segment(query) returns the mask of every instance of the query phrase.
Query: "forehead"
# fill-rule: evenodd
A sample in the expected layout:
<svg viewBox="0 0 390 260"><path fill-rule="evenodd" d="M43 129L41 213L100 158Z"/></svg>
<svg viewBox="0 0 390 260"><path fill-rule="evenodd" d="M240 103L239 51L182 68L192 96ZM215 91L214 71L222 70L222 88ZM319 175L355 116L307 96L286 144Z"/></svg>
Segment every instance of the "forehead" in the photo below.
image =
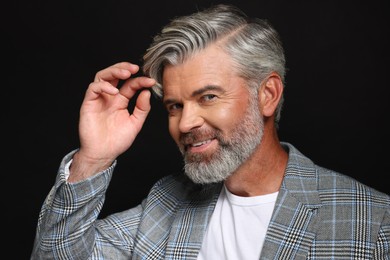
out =
<svg viewBox="0 0 390 260"><path fill-rule="evenodd" d="M213 45L200 52L195 54L184 62L183 64L177 65L169 65L164 68L163 79L163 84L164 96L169 95L173 95L179 91L182 95L187 91L191 92L199 88L210 85L222 86L227 86L232 80L239 77L234 72L232 59L217 45Z"/></svg>

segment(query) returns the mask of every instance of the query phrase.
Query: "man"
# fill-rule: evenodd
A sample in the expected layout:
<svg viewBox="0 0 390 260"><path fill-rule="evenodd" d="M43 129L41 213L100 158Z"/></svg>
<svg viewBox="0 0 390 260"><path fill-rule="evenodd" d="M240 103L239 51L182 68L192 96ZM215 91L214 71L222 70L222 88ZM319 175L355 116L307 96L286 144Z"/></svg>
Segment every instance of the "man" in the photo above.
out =
<svg viewBox="0 0 390 260"><path fill-rule="evenodd" d="M218 5L192 15L176 18L158 34L144 56L143 70L146 76L130 77L140 69L137 65L126 62L115 64L98 72L86 92L80 112L80 148L64 156L56 181L41 210L31 259L281 259L390 259L390 197L349 177L316 165L289 143L279 141L277 131L283 99L285 60L282 45L276 31L264 20L247 18L241 11L231 6ZM164 177L153 186L148 196L136 207L98 220L98 216L119 155L129 149L143 125L150 110L150 89L161 98L169 114L169 132L183 155L185 164L184 173ZM130 99L140 91L133 113L129 114L127 107ZM125 81L121 87L117 88L119 80Z"/></svg>

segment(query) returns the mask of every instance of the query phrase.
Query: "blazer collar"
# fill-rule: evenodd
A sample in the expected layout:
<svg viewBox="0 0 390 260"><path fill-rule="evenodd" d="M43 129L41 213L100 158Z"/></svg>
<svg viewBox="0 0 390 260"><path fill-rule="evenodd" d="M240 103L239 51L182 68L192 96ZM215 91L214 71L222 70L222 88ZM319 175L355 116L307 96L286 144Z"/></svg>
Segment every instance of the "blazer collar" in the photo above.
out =
<svg viewBox="0 0 390 260"><path fill-rule="evenodd" d="M309 207L318 207L321 203L318 192L318 179L316 167L314 163L310 159L305 156L292 145L285 142L281 142L282 146L288 151L289 156L288 163L286 169L284 178L282 183L281 188L289 192L290 195L295 197L299 201Z"/></svg>
<svg viewBox="0 0 390 260"><path fill-rule="evenodd" d="M186 259L196 259L201 247L202 241L212 214L219 196L222 187L222 183L206 185L196 188L188 194L188 197L184 199L177 212L176 211L176 216L172 224L171 232L168 240L165 255L165 259L175 259L179 260Z"/></svg>
<svg viewBox="0 0 390 260"><path fill-rule="evenodd" d="M268 228L260 259L307 259L308 251L316 233L319 219L318 215L318 211L321 205L317 187L318 181L316 168L313 162L302 154L293 145L286 143L282 143L283 147L288 151L289 157L284 179L279 192L274 211Z"/></svg>

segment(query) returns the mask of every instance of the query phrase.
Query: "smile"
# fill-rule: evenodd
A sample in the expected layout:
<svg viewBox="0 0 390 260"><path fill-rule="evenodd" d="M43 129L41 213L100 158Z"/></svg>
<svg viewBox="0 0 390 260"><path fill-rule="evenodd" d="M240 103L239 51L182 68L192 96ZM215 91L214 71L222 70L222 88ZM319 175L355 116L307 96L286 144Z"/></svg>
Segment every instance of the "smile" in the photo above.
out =
<svg viewBox="0 0 390 260"><path fill-rule="evenodd" d="M194 147L198 147L206 144L211 142L213 140L210 139L208 140L207 140L191 144L190 146Z"/></svg>
<svg viewBox="0 0 390 260"><path fill-rule="evenodd" d="M202 153L208 151L212 151L209 149L215 149L217 145L217 140L215 139L209 139L197 142L196 142L189 144L187 144L185 150L190 153Z"/></svg>

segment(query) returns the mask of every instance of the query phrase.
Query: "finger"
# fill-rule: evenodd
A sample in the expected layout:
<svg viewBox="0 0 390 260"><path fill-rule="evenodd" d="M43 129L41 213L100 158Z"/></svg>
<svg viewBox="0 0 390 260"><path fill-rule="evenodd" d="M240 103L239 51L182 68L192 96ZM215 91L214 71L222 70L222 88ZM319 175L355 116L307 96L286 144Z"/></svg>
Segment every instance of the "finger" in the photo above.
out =
<svg viewBox="0 0 390 260"><path fill-rule="evenodd" d="M130 79L125 82L120 89L120 93L124 96L129 99L135 95L135 93L143 88L148 88L152 87L156 83L154 79L147 77L143 76L135 78L131 79Z"/></svg>
<svg viewBox="0 0 390 260"><path fill-rule="evenodd" d="M144 90L142 91L141 91L137 99L136 104L133 111L132 116L136 121L135 124L136 125L138 129L137 129L139 132L148 115L151 109L150 101L151 93L149 90Z"/></svg>
<svg viewBox="0 0 390 260"><path fill-rule="evenodd" d="M121 62L115 64L96 73L94 80L94 82L106 81L119 80L123 80L129 78L132 74L136 74L139 70L139 66L138 65L127 62Z"/></svg>
<svg viewBox="0 0 390 260"><path fill-rule="evenodd" d="M90 84L86 92L86 99L88 100L92 100L97 98L104 93L111 95L115 95L120 91L115 87L110 84L111 83L105 82L94 82Z"/></svg>

